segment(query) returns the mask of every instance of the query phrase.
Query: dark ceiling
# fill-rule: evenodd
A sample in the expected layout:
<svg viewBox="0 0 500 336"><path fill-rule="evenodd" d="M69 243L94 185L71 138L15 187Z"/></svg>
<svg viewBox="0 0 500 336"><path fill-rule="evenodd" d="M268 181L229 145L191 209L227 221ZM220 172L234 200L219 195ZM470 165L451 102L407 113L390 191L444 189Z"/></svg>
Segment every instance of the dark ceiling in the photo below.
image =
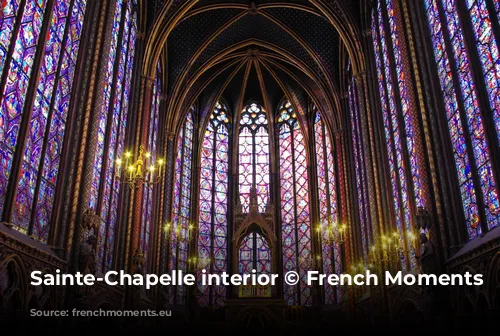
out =
<svg viewBox="0 0 500 336"><path fill-rule="evenodd" d="M341 49L343 45L336 29L326 17L308 0L281 1L270 0L250 1L230 1L200 0L194 4L180 20L168 36L166 47L166 64L168 76L167 96L173 109L184 110L197 100L199 106L212 106L221 95L233 111L241 107L251 99L258 101L272 111L276 110L281 99L286 95L299 110L305 111L308 103L308 96L327 112L334 113L334 102L339 93L341 74L344 68ZM341 1L344 10L349 11L353 22L357 22L360 0L328 0L336 5ZM162 0L153 0L148 7L148 22L152 22L168 1ZM170 12L183 5L182 0L173 1ZM206 114L211 108L200 108L200 115Z"/></svg>

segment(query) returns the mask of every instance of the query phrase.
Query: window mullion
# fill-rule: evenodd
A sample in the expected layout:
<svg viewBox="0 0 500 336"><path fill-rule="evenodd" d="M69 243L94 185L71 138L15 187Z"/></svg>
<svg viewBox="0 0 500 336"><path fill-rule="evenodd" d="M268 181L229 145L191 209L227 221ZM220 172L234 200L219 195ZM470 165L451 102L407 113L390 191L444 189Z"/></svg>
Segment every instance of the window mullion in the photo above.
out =
<svg viewBox="0 0 500 336"><path fill-rule="evenodd" d="M173 232L176 232L176 252L174 269L178 268L179 262L180 241L182 238L181 214L182 208L182 198L184 187L183 179L184 173L184 165L183 163L185 154L185 150L186 144L185 145L186 125L186 121L182 128L182 137L178 140L183 142L181 147L182 149L180 164L180 185L181 187L179 191L179 202L177 210L177 226L180 226L181 226L179 232L179 238L177 235L177 227L175 228ZM174 288L174 303L177 303L177 296L178 290Z"/></svg>
<svg viewBox="0 0 500 336"><path fill-rule="evenodd" d="M328 135L326 131L326 124L322 122L321 128L322 130L323 146L324 160L323 160L325 175L325 182L326 182L325 186L327 197L327 218L330 218L332 212L333 206L331 203L331 194L330 189L331 187L330 182L330 178L335 178L334 176L330 177L328 166L331 162L328 162L328 151L326 143ZM335 250L334 246L335 242L333 242L329 247L331 254L331 262L333 274L336 274L335 259ZM333 151L333 140L329 139L332 146ZM336 300L336 290L334 294ZM337 214L337 219L339 218ZM338 226L338 220L337 221ZM325 270L322 271L325 272Z"/></svg>
<svg viewBox="0 0 500 336"><path fill-rule="evenodd" d="M326 144L326 138L325 125L321 119L321 123L319 127L321 127L321 136L322 138L321 149L323 153L323 168L325 175L324 174L325 186L325 190L327 201L327 207L326 211L327 217L327 225L329 225L330 215L331 215L330 190L329 177L328 164L327 162L328 158ZM323 250L323 245L329 245L327 240L325 243L323 236L320 236L320 246L321 266L323 269L324 274L327 270L324 269ZM320 227L321 225L321 209L319 209ZM333 253L333 244L329 246ZM320 208L320 203L318 198L318 205ZM332 263L334 272L335 274L335 269ZM319 183L318 186L319 189ZM332 255L333 260L333 254Z"/></svg>
<svg viewBox="0 0 500 336"><path fill-rule="evenodd" d="M293 133L294 122L292 123L289 128L290 132L290 146L292 157L292 174L293 194L294 222L295 242L296 264L297 272L300 276L300 264L299 247L298 226L297 219L298 215L297 210L297 203L296 205L297 199L296 177L295 156L294 131ZM300 284L297 288L297 301L300 306L301 300L301 291Z"/></svg>
<svg viewBox="0 0 500 336"><path fill-rule="evenodd" d="M214 130L213 135L212 162L212 187L211 194L212 192L211 209L212 209L211 214L211 224L210 222L211 227L210 246L210 274L213 270L213 263L215 262L214 251L215 233L214 235L215 219L215 201L216 187L215 183L216 169L216 159L217 137L217 131L218 133L217 127L212 126ZM209 304L212 303L214 295L213 290L214 292L213 286L210 286L209 291Z"/></svg>
<svg viewBox="0 0 500 336"><path fill-rule="evenodd" d="M256 157L257 159L256 150L256 133L258 129L258 128L253 132L252 133L252 189L255 193L256 195ZM251 194L250 197L251 198ZM251 199L250 200L251 203Z"/></svg>
<svg viewBox="0 0 500 336"><path fill-rule="evenodd" d="M251 233L252 237L252 263L253 269L257 270L257 236L256 232L253 232Z"/></svg>

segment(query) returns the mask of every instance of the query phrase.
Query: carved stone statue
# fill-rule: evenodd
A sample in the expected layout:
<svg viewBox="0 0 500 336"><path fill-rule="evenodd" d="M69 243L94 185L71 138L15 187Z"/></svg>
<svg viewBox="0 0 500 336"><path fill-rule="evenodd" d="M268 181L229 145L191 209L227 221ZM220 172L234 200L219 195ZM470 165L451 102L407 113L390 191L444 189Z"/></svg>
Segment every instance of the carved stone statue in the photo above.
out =
<svg viewBox="0 0 500 336"><path fill-rule="evenodd" d="M431 241L427 237L426 233L420 233L419 237L421 244L420 250L420 254L419 258L421 263L423 274L431 274L436 273L436 262L434 250L434 247Z"/></svg>
<svg viewBox="0 0 500 336"><path fill-rule="evenodd" d="M142 274L144 273L144 269L145 257L143 253L138 249L135 253L133 259L134 270L134 274Z"/></svg>
<svg viewBox="0 0 500 336"><path fill-rule="evenodd" d="M91 234L87 239L87 241L82 244L80 248L79 259L79 271L84 274L95 274L96 270L96 259L95 248L97 240L95 235Z"/></svg>

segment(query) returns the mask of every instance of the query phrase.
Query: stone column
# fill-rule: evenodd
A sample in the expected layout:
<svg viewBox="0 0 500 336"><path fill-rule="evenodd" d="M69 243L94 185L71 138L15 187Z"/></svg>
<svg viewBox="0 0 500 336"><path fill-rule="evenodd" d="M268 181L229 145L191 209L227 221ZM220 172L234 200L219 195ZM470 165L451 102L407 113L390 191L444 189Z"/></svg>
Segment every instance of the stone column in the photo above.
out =
<svg viewBox="0 0 500 336"><path fill-rule="evenodd" d="M68 141L73 146L74 153L68 155L64 168L67 180L64 185L65 191L61 192L62 198L60 207L58 219L60 226L55 244L63 248L61 252L68 263L67 273L76 273L79 269L79 256L80 248L84 240L85 226L93 226L98 229L100 222L97 216L88 215L88 202L92 180L99 121L100 108L103 98L103 88L106 83L106 63L101 59L107 59L111 40L113 17L106 13L113 13L115 9L115 2L106 0L99 1L89 0L87 6L86 21L82 32L77 71L74 78L75 84L70 107L68 123L71 123ZM67 287L64 299L67 305L73 305L75 297L82 296L77 305L88 305L85 289L80 287Z"/></svg>
<svg viewBox="0 0 500 336"><path fill-rule="evenodd" d="M376 171L376 164L373 138L373 122L371 118L371 111L367 96L368 91L366 71L355 74L354 77L358 93L359 119L363 140L362 146L364 149L364 159L366 176L368 191L369 204L365 205L369 207L370 219L371 226L368 234L370 242L373 244L374 238L374 234L378 226L379 218L377 209L379 202L375 188L375 178L374 171Z"/></svg>
<svg viewBox="0 0 500 336"><path fill-rule="evenodd" d="M138 156L141 148L143 148L145 154L148 150L148 134L151 111L152 106L154 78L143 76L142 75L140 89L141 94L139 100L139 104L136 134L136 142L135 155ZM136 272L143 263L141 256L144 252L140 250L140 235L142 223L142 204L144 193L144 185L138 182L135 186L132 208L133 206L131 241L130 250L132 255L129 266L132 273ZM144 172L148 167L142 167Z"/></svg>
<svg viewBox="0 0 500 336"><path fill-rule="evenodd" d="M98 135L100 108L102 104L104 88L108 80L106 76L107 64L101 61L107 58L109 52L111 40L115 2L103 0L96 9L96 15L91 15L92 27L88 35L91 42L86 50L80 50L86 59L81 80L84 84L79 94L76 98L78 102L75 113L82 116L78 131L81 135L76 157L75 168L75 178L71 200L66 249L67 257L72 272L76 271L78 266L78 251L83 239L84 231L81 226L83 222L83 215L87 209L88 202L92 180L94 176L93 172Z"/></svg>

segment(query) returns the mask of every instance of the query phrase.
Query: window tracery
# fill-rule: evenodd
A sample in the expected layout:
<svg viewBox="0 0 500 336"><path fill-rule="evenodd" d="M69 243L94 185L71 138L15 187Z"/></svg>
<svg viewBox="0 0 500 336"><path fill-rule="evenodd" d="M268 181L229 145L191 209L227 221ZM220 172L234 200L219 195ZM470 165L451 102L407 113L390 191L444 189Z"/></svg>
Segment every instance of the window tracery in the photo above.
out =
<svg viewBox="0 0 500 336"><path fill-rule="evenodd" d="M267 115L263 107L255 103L250 103L241 113L239 136L239 194L244 214L249 212L250 196L253 187L256 191L260 212L265 212L265 208L269 201L269 176L270 172L269 149L269 139Z"/></svg>
<svg viewBox="0 0 500 336"><path fill-rule="evenodd" d="M56 0L50 13L47 9L47 1L24 1L14 0L2 2L0 22L0 79L5 78L5 86L0 89L0 152L1 160L0 179L0 216L3 212L5 197L8 188L15 189L14 211L10 220L19 231L29 234L44 243L48 240L61 161L69 110L69 104L87 1L83 0ZM21 151L22 157L19 167L13 167L13 159L15 151ZM34 96L27 96L32 76L38 76L38 80L34 84ZM8 185L10 176L13 171L20 175L16 185ZM20 133L23 118L29 118L29 123L25 133ZM42 51L41 60L36 64L34 55ZM47 26L47 35L41 39L40 32Z"/></svg>
<svg viewBox="0 0 500 336"><path fill-rule="evenodd" d="M193 140L194 132L194 121L193 117L194 109L194 105L187 113L183 126L177 138L176 152L176 157L174 173L173 200L172 205L172 222L170 236L169 240L170 244L169 249L170 252L168 269L183 271L185 274L188 270L188 256L189 240L194 231L191 223L190 225L191 197L192 171ZM186 304L186 286L175 286L170 288L170 300L171 304Z"/></svg>
<svg viewBox="0 0 500 336"><path fill-rule="evenodd" d="M499 95L500 81L499 52L492 29L493 14L488 11L485 0L466 1L468 16L460 15L455 1L426 0L424 5L427 15L438 73L447 119L449 135L453 146L454 159L458 178L463 209L469 238L474 238L482 234L485 228L490 229L500 224L500 210L497 184L493 176L490 149L494 145L487 142L484 115L490 114L494 122L498 139L500 139L500 122ZM476 82L472 76L471 53L477 53L483 71L482 76L483 82ZM481 111L477 91L481 85L488 92L490 111ZM466 22L472 25L476 50L466 45L463 26ZM482 226L480 221L485 221L487 225Z"/></svg>
<svg viewBox="0 0 500 336"><path fill-rule="evenodd" d="M201 150L201 159L199 205L198 261L211 274L218 274L227 271L228 255L228 203L229 181L229 136L230 122L228 109L224 103L220 101L216 104L207 124ZM218 306L222 305L227 293L225 286L203 286L198 284L200 292L198 301L201 306L214 305Z"/></svg>
<svg viewBox="0 0 500 336"><path fill-rule="evenodd" d="M307 271L312 269L312 240L310 222L309 191L306 152L306 143L302 131L292 104L285 99L279 107L277 122L279 134L279 147L281 198L281 218L283 265L283 272L296 271L301 279L299 285L295 286L284 284L284 298L288 305L299 305L310 306L312 302L311 287L306 284Z"/></svg>
<svg viewBox="0 0 500 336"><path fill-rule="evenodd" d="M314 127L317 172L319 213L320 225L323 227L321 241L321 256L323 271L324 274L341 274L342 270L342 264L341 247L339 243L331 241L329 235L329 231L324 229L333 225L340 226L340 220L337 197L337 180L335 170L336 164L333 141L317 107L313 105L312 110L315 116ZM335 289L332 285L325 284L324 288L326 305L341 301L341 293L340 288Z"/></svg>

